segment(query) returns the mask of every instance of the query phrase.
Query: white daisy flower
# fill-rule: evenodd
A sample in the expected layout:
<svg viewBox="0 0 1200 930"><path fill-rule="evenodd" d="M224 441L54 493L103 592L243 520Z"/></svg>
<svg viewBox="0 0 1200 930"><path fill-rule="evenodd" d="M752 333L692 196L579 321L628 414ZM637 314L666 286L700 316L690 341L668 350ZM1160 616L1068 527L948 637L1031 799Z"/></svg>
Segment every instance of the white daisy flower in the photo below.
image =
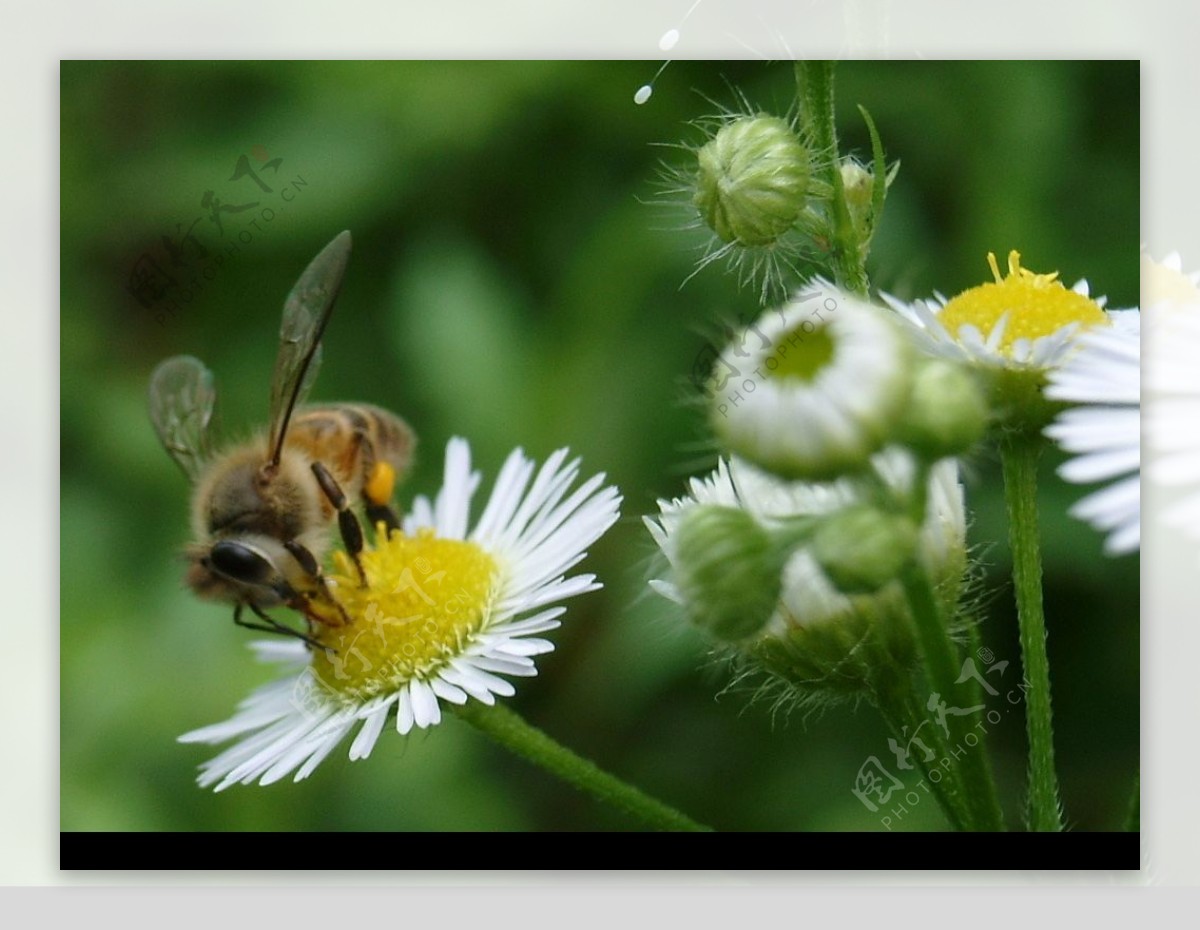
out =
<svg viewBox="0 0 1200 930"><path fill-rule="evenodd" d="M1112 556L1137 551L1140 541L1140 313L1120 314L1111 328L1091 330L1079 337L1078 348L1057 370L1050 372L1046 397L1079 405L1065 411L1044 431L1065 451L1077 455L1058 468L1060 476L1073 483L1119 480L1073 504L1070 513L1106 533L1105 552Z"/></svg>
<svg viewBox="0 0 1200 930"><path fill-rule="evenodd" d="M784 308L767 312L720 355L709 386L711 420L716 433L730 451L785 477L821 481L863 466L890 439L907 396L912 376L910 350L905 339L886 313L840 291L824 281L816 281Z"/></svg>
<svg viewBox="0 0 1200 930"><path fill-rule="evenodd" d="M919 299L910 304L885 294L882 298L914 327L919 344L929 353L988 368L1041 374L1057 366L1067 356L1076 335L1094 326L1104 326L1123 312L1105 310L1105 297L1091 298L1087 280L1080 280L1070 290L1057 281L1057 272L1039 275L1021 267L1019 252L1009 253L1009 274L1002 278L994 253L987 256L995 280L969 289L950 300L937 293L933 299Z"/></svg>
<svg viewBox="0 0 1200 930"><path fill-rule="evenodd" d="M567 575L618 517L619 493L598 474L567 494L579 475L579 459L568 462L566 449L554 453L539 470L517 449L503 464L486 506L472 528L468 512L481 475L471 470L467 441L453 438L447 445L443 486L433 502L417 496L401 530L361 553L366 585L346 553L336 552L337 569L328 580L351 623L320 631L325 651L311 653L302 642L255 643L260 658L287 663L287 675L250 695L230 720L184 734L182 742L218 743L237 738L236 744L202 766L199 784L221 790L235 783L268 785L294 772L296 782L308 776L353 729L359 728L349 750L351 760L368 757L392 714L400 734L439 723L442 701L461 705L472 699L488 705L515 692L507 677L536 676L533 656L553 651L553 643L539 636L558 627L565 609L558 602L600 588L592 574Z"/></svg>
<svg viewBox="0 0 1200 930"><path fill-rule="evenodd" d="M1142 278L1145 311L1149 317L1146 336L1147 352L1146 381L1150 402L1147 413L1147 431L1154 457L1149 467L1150 477L1164 485L1189 488L1191 492L1175 503L1165 517L1166 522L1200 538L1200 454L1200 374L1196 361L1200 356L1200 273L1183 273L1179 254L1171 254L1160 263L1144 258Z"/></svg>
<svg viewBox="0 0 1200 930"><path fill-rule="evenodd" d="M720 461L715 472L705 478L691 479L689 496L669 501L659 500L659 516L643 520L672 567L678 563L674 534L686 514L700 505L714 505L744 509L769 530L780 528L791 517L828 515L861 501L862 491L847 480L828 483L787 482L768 474L736 457ZM827 577L810 550L803 545L790 554L783 570L781 597L760 638L782 638L794 629L813 627L859 612L869 598L842 594ZM958 461L948 458L931 467L925 523L920 530L917 553L930 575L940 582L957 580L965 565L966 520L962 486L958 479ZM911 494L915 467L911 454L894 447L873 456L872 463L886 485L902 497ZM665 597L682 604L680 592L669 577L650 581L651 588Z"/></svg>

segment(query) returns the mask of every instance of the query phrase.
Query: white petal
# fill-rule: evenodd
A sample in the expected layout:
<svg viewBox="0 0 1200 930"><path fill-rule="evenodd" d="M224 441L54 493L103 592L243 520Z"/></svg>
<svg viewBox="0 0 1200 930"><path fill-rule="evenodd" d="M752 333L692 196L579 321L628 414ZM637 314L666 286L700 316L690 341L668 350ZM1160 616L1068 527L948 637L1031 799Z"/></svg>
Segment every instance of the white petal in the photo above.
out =
<svg viewBox="0 0 1200 930"><path fill-rule="evenodd" d="M413 499L409 512L403 520L403 531L408 535L414 535L419 528L435 528L436 520L432 506L428 498L423 495L419 495Z"/></svg>
<svg viewBox="0 0 1200 930"><path fill-rule="evenodd" d="M299 640L281 639L272 640L257 640L247 643L248 647L254 652L257 659L262 662L300 663L305 665L310 660L307 646Z"/></svg>
<svg viewBox="0 0 1200 930"><path fill-rule="evenodd" d="M475 672L469 668L462 669L451 666L441 670L440 675L444 680L459 687L472 697L489 706L495 704L495 699L485 682L478 679Z"/></svg>
<svg viewBox="0 0 1200 930"><path fill-rule="evenodd" d="M437 496L435 507L437 535L442 538L462 539L466 536L468 513L471 495L479 479L478 474L471 475L470 466L470 451L468 443L463 439L456 437L447 442L443 486Z"/></svg>
<svg viewBox="0 0 1200 930"><path fill-rule="evenodd" d="M1085 520L1102 529L1108 529L1131 517L1140 514L1140 479L1136 475L1113 484L1082 499L1072 506L1069 511L1072 515Z"/></svg>
<svg viewBox="0 0 1200 930"><path fill-rule="evenodd" d="M558 628L561 624L557 618L562 616L566 611L565 607L559 606L541 612L533 616L517 621L505 623L497 627L497 631L506 636L524 635L551 631Z"/></svg>
<svg viewBox="0 0 1200 930"><path fill-rule="evenodd" d="M518 677L535 677L537 674L535 665L531 660L521 657L502 658L497 656L478 655L469 657L469 661L474 667L491 672Z"/></svg>
<svg viewBox="0 0 1200 930"><path fill-rule="evenodd" d="M437 698L431 687L421 680L414 680L408 685L412 700L414 720L417 726L423 729L438 724L441 719L440 709Z"/></svg>
<svg viewBox="0 0 1200 930"><path fill-rule="evenodd" d="M534 656L548 653L554 650L554 644L547 640L531 638L527 639L509 639L492 647L492 652L515 656Z"/></svg>
<svg viewBox="0 0 1200 930"><path fill-rule="evenodd" d="M293 781L298 783L311 775L319 765L333 750L340 743L341 737L332 735L320 746L314 752L295 774Z"/></svg>
<svg viewBox="0 0 1200 930"><path fill-rule="evenodd" d="M502 467L484 511L472 535L473 539L489 542L506 526L510 523L534 469L534 463L526 459L521 450L517 449L510 454Z"/></svg>
<svg viewBox="0 0 1200 930"><path fill-rule="evenodd" d="M441 677L437 677L430 681L430 686L438 697L453 704L462 705L466 703L469 698L466 692L456 686L451 684Z"/></svg>
<svg viewBox="0 0 1200 930"><path fill-rule="evenodd" d="M1137 551L1140 546L1140 520L1134 519L1110 534L1105 543L1104 549L1107 555L1122 555Z"/></svg>
<svg viewBox="0 0 1200 930"><path fill-rule="evenodd" d="M1140 450L1136 447L1130 449L1120 449L1104 451L1079 456L1063 464L1057 471L1066 480L1075 483L1086 483L1111 478L1138 469L1140 462Z"/></svg>
<svg viewBox="0 0 1200 930"><path fill-rule="evenodd" d="M390 711L391 701L384 703L373 713L367 717L351 745L349 752L349 757L352 761L369 757L374 746L386 723Z"/></svg>
<svg viewBox="0 0 1200 930"><path fill-rule="evenodd" d="M397 704L397 730L402 735L409 734L414 724L414 712L409 687L401 687L398 693Z"/></svg>
<svg viewBox="0 0 1200 930"><path fill-rule="evenodd" d="M303 762L310 761L315 754L322 758L342 741L352 728L354 721L353 711L346 710L332 718L306 736L304 740L284 755L259 778L260 784L265 786L274 783L287 775Z"/></svg>
<svg viewBox="0 0 1200 930"><path fill-rule="evenodd" d="M498 696L509 697L515 694L515 688L511 683L495 676L477 666L473 660L466 657L452 659L452 665L454 669L469 676L473 684L480 685Z"/></svg>

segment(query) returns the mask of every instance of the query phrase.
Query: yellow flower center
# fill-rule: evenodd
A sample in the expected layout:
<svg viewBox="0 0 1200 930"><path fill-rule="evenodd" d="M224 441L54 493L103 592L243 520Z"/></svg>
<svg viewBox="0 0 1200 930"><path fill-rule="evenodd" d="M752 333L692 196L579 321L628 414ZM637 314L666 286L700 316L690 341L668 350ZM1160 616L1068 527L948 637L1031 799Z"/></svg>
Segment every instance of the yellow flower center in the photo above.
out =
<svg viewBox="0 0 1200 930"><path fill-rule="evenodd" d="M1077 323L1081 329L1108 323L1107 316L1096 302L1063 286L1057 279L1059 273L1037 274L1021 267L1019 253L1013 250L1009 255L1009 274L1002 279L994 253L989 253L988 258L995 280L967 290L950 300L939 314L939 321L957 340L959 328L965 324L973 324L985 339L1003 316L1009 314L999 350L1010 356L1013 344L1018 339L1034 340L1049 335L1070 324Z"/></svg>
<svg viewBox="0 0 1200 930"><path fill-rule="evenodd" d="M835 349L834 341L824 326L814 332L805 332L802 326L797 326L777 340L773 355L778 364L772 367L768 361L768 376L783 380L795 380L808 383L812 382L833 357Z"/></svg>
<svg viewBox="0 0 1200 930"><path fill-rule="evenodd" d="M324 626L319 637L326 650L314 652L311 668L322 684L358 702L397 687L415 678L426 679L463 650L473 635L487 626L500 574L496 561L473 542L437 538L427 528L410 537L396 531L389 536L381 525L377 538L384 541L360 554L367 582L364 586L351 559L342 551L335 552L336 569L328 579L350 623L340 626Z"/></svg>

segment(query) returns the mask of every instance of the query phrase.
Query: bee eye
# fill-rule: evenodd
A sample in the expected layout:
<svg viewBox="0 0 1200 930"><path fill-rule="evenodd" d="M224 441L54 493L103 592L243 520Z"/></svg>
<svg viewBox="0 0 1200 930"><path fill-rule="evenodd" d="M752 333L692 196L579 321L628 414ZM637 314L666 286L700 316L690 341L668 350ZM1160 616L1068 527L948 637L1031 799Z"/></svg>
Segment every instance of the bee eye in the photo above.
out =
<svg viewBox="0 0 1200 930"><path fill-rule="evenodd" d="M216 571L234 580L249 584L263 585L269 583L276 573L271 563L264 556L247 546L237 542L221 541L212 547L208 560Z"/></svg>

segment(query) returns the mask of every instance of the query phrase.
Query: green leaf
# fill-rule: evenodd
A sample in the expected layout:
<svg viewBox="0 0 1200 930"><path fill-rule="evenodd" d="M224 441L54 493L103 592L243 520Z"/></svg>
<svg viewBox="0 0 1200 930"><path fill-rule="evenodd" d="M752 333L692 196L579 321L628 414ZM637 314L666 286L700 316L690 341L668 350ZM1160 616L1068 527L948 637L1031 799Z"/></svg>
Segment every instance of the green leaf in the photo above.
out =
<svg viewBox="0 0 1200 930"><path fill-rule="evenodd" d="M868 242L878 227L882 214L888 185L894 176L894 172L890 177L887 171L882 143L874 121L864 106L858 105L859 110L864 119L871 139L873 163L873 184L872 195L871 228L868 238Z"/></svg>

